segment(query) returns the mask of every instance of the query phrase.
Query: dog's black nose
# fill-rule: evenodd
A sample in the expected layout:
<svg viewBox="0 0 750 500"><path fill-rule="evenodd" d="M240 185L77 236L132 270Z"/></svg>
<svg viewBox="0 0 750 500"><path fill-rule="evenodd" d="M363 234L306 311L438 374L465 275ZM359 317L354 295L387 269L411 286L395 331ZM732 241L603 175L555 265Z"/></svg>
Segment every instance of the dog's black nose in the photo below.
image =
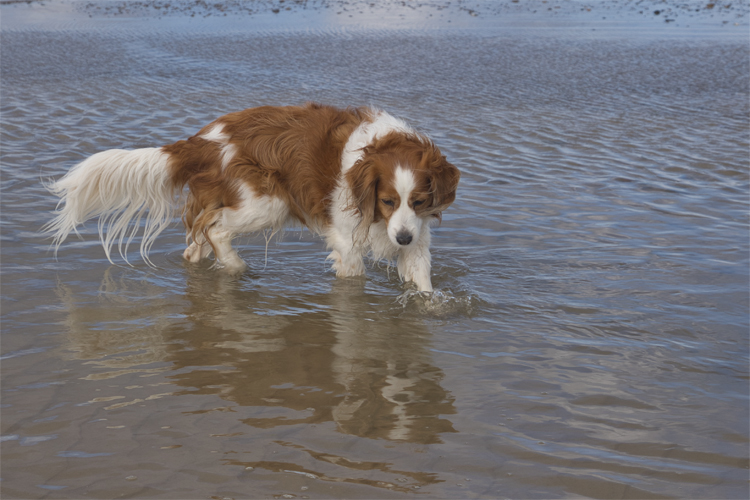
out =
<svg viewBox="0 0 750 500"><path fill-rule="evenodd" d="M404 230L397 232L396 239L396 241L401 245L406 245L410 244L412 240L412 236L408 231Z"/></svg>

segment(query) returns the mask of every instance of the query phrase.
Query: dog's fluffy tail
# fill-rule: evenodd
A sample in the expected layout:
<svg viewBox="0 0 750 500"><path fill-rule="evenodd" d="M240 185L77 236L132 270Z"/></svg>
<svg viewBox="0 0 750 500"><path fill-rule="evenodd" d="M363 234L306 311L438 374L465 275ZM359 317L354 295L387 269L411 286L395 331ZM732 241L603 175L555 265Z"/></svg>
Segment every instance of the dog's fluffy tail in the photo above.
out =
<svg viewBox="0 0 750 500"><path fill-rule="evenodd" d="M60 198L55 218L42 229L53 237L54 253L71 232L78 234L76 227L94 216L99 216L99 235L107 257L112 263L111 250L116 240L120 254L127 263L126 253L128 246L139 231L141 219L146 218L140 248L142 259L153 266L147 255L155 239L173 220L179 192L171 178L169 166L169 155L160 148L146 148L134 150L110 150L98 153L75 166L63 177L46 188Z"/></svg>

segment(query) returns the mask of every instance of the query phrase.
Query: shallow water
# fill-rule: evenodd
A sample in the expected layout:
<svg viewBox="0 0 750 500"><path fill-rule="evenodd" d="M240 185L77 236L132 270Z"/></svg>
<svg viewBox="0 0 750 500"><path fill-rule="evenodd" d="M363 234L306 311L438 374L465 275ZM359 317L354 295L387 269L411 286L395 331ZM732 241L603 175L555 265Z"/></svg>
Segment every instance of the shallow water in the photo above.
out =
<svg viewBox="0 0 750 500"><path fill-rule="evenodd" d="M318 30L167 29L133 20L101 29L84 24L58 28L2 26L2 498L401 498L420 495L431 498L748 498L748 64L746 39L735 36L627 36L533 29L369 30L353 27ZM463 174L458 198L433 234L434 296L416 295L385 263L372 263L366 279L336 279L327 267L323 242L306 232L290 231L267 246L262 234L245 238L241 250L251 269L238 279L181 260L184 237L178 224L160 236L150 257L159 268L150 269L131 251L133 266L108 264L96 237L96 222L61 248L57 262L37 232L56 205L40 179L59 176L79 160L102 149L156 146L182 140L222 113L262 104L296 104L310 99L340 105L371 103L385 108L430 134Z"/></svg>

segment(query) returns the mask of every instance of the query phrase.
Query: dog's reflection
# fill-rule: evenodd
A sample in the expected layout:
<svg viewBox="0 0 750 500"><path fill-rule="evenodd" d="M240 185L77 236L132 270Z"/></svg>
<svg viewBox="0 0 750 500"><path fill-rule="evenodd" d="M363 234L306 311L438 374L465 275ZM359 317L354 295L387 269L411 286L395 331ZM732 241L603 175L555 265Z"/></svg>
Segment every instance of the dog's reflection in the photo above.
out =
<svg viewBox="0 0 750 500"><path fill-rule="evenodd" d="M219 273L206 273L189 269L186 292L176 301L171 283L106 276L100 292L107 297L105 304L75 299L75 294L62 284L57 288L68 311L67 323L71 350L80 358L91 360L100 367L134 370L164 369L167 380L185 389L174 394L215 394L238 405L244 423L262 428L304 423L335 422L341 432L364 437L421 443L437 443L444 432L455 432L450 421L442 416L455 413L452 396L441 387L442 371L433 365L427 346L430 334L421 320L401 317L391 298L365 293L365 279L333 280L320 292L290 296L258 286L249 276L238 279ZM118 332L101 326L119 324ZM173 298L159 298L167 288ZM134 345L140 346L137 353L131 352ZM143 296L155 298L144 302Z"/></svg>

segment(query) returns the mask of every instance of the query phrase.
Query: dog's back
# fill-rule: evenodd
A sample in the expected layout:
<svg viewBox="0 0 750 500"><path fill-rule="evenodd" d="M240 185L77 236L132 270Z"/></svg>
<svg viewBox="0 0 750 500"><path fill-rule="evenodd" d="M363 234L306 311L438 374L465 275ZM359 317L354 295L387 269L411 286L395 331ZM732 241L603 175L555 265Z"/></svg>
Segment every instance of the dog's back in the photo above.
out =
<svg viewBox="0 0 750 500"><path fill-rule="evenodd" d="M240 203L239 188L243 185L252 186L257 195L274 197L283 200L298 223L319 228L330 223L329 211L330 197L340 177L342 151L352 131L370 116L368 110L356 108L341 110L328 106L309 104L305 106L274 107L266 106L228 114L207 125L191 138L162 148L170 157L171 176L177 186L188 185L190 194L184 217L189 231L199 231L213 223L212 211L225 207L235 207Z"/></svg>

